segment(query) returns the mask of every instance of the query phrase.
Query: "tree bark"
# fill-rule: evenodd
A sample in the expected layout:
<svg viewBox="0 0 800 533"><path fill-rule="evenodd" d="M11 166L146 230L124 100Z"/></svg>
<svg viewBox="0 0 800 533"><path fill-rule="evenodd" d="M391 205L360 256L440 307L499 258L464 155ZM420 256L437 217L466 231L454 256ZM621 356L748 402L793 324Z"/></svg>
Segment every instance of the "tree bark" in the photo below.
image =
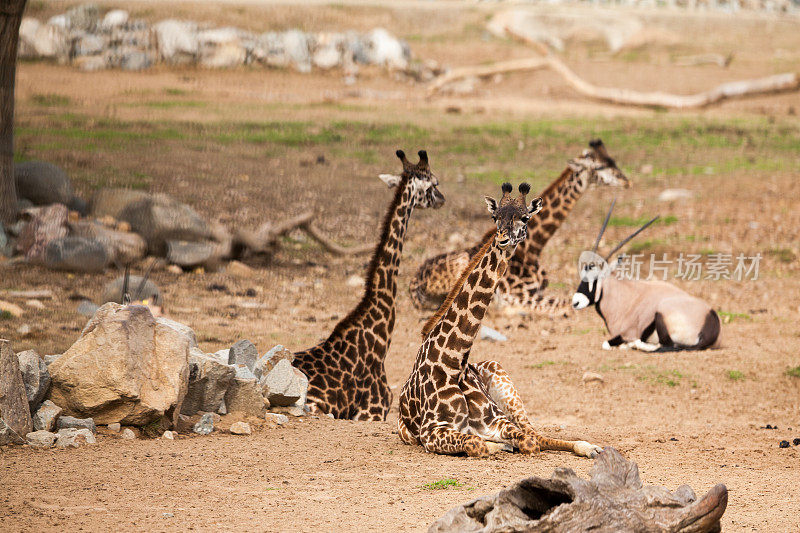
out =
<svg viewBox="0 0 800 533"><path fill-rule="evenodd" d="M27 0L0 0L0 222L8 224L14 222L17 212L17 198L14 177L13 144L14 95L16 62L20 23L25 6Z"/></svg>

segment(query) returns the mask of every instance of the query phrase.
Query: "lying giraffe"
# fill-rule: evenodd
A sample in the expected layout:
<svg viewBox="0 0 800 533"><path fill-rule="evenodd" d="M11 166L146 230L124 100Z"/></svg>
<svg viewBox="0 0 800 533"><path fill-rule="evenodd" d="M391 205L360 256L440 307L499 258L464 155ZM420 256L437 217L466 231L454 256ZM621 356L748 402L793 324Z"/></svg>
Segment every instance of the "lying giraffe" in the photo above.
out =
<svg viewBox="0 0 800 533"><path fill-rule="evenodd" d="M402 176L381 175L381 179L390 187L396 187L396 191L383 222L379 241L366 273L364 294L358 305L342 320L337 324L328 338L313 348L296 353L293 365L305 373L309 380L307 403L314 409L338 418L362 420L385 420L392 398L383 363L391 341L395 320L396 279L409 218L415 208L441 207L445 200L438 188L438 179L431 173L426 152L420 151L418 164L411 164L399 149L396 154L403 164Z"/></svg>
<svg viewBox="0 0 800 533"><path fill-rule="evenodd" d="M497 287L499 298L497 303L510 309L520 309L551 316L562 316L571 312L571 302L568 298L547 297L543 293L548 284L546 273L538 261L542 250L589 186L595 184L602 186L630 186L630 182L608 154L601 140L590 141L590 149L585 150L580 157L570 160L561 175L542 192L543 209L528 221L529 238L518 247ZM488 235L488 232L479 244L465 250L441 254L428 259L421 265L409 286L412 303L418 308L435 308L444 298L474 254L478 251Z"/></svg>
<svg viewBox="0 0 800 533"><path fill-rule="evenodd" d="M527 455L543 450L571 451L580 456L593 457L603 449L584 441L566 441L547 438L538 435L527 417L524 406L510 378L497 362L487 361L476 364L469 363L468 358L475 337L498 284L517 245L526 238L529 218L541 209L542 201L539 197L528 205L525 198L531 187L523 183L519 188L521 194L516 200L511 197L512 185L505 183L501 201L486 197L487 205L497 226L473 256L438 311L428 321L423 329L423 340L412 372L402 390L399 405L398 433L403 442L411 445L420 444L429 452L448 454L465 453L470 456L483 457L512 446Z"/></svg>

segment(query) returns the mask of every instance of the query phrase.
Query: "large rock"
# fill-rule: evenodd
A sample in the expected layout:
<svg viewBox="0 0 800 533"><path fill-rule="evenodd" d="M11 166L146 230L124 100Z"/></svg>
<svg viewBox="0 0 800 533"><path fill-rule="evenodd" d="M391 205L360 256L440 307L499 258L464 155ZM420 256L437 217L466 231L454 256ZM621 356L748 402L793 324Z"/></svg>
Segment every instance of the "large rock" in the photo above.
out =
<svg viewBox="0 0 800 533"><path fill-rule="evenodd" d="M44 399L48 391L50 383L50 376L47 365L41 357L33 349L18 353L17 355L29 405L30 413L36 413L40 405Z"/></svg>
<svg viewBox="0 0 800 533"><path fill-rule="evenodd" d="M4 256L9 257L13 254L13 249L10 241L4 227L2 223L0 223L0 255Z"/></svg>
<svg viewBox="0 0 800 533"><path fill-rule="evenodd" d="M130 275L128 281L128 291L133 302L142 302L146 301L148 305L155 305L159 306L163 304L161 293L157 285L149 279L145 280L142 276L134 275ZM109 282L104 286L101 297L101 303L112 302L122 304L122 292L124 284L124 276L120 276ZM191 330L187 327L187 333Z"/></svg>
<svg viewBox="0 0 800 533"><path fill-rule="evenodd" d="M199 61L202 66L209 68L230 68L244 64L248 53L242 41L242 31L235 28L228 27L201 31L197 33L199 45Z"/></svg>
<svg viewBox="0 0 800 533"><path fill-rule="evenodd" d="M61 61L65 61L69 58L70 46L69 36L65 27L49 23L41 25L35 30L33 46L37 58L56 59Z"/></svg>
<svg viewBox="0 0 800 533"><path fill-rule="evenodd" d="M70 203L74 195L70 179L62 169L50 163L42 161L27 161L15 165L14 173L17 192L20 197L30 200L35 205L47 205L58 203L66 205Z"/></svg>
<svg viewBox="0 0 800 533"><path fill-rule="evenodd" d="M410 57L410 51L407 45L393 36L386 30L382 28L376 28L364 36L363 42L365 55L368 63L384 66L397 69L405 69L408 65L408 61Z"/></svg>
<svg viewBox="0 0 800 533"><path fill-rule="evenodd" d="M73 236L67 236L47 242L41 262L47 267L56 270L91 273L102 272L109 263L110 259L105 246L99 240Z"/></svg>
<svg viewBox="0 0 800 533"><path fill-rule="evenodd" d="M109 263L130 264L144 257L147 249L147 245L144 239L136 233L113 230L98 222L85 220L69 223L71 236L80 237L99 241L105 248Z"/></svg>
<svg viewBox="0 0 800 533"><path fill-rule="evenodd" d="M282 345L276 345L262 356L256 363L253 371L256 377L260 379L264 375L273 369L278 362L285 359L291 363L294 359L294 354L288 350Z"/></svg>
<svg viewBox="0 0 800 533"><path fill-rule="evenodd" d="M124 208L129 204L149 197L149 193L137 190L116 188L110 189L102 189L95 193L92 199L91 204L90 211L93 216L100 218L108 216L117 219Z"/></svg>
<svg viewBox="0 0 800 533"><path fill-rule="evenodd" d="M251 341L244 339L238 341L230 348L227 363L233 365L243 364L252 371L255 367L256 362L258 358L258 351L256 347Z"/></svg>
<svg viewBox="0 0 800 533"><path fill-rule="evenodd" d="M178 240L170 240L166 242L167 246L166 258L170 263L178 265L182 267L189 268L210 263L218 256L217 250L218 250L217 244L209 241L193 242Z"/></svg>
<svg viewBox="0 0 800 533"><path fill-rule="evenodd" d="M310 72L311 68L311 55L310 51L311 45L310 39L308 35L299 30L290 30L283 33L282 37L284 52L288 60L294 67L297 71L305 73Z"/></svg>
<svg viewBox="0 0 800 533"><path fill-rule="evenodd" d="M90 56L102 54L107 44L104 38L99 35L86 33L76 39L73 44L73 56Z"/></svg>
<svg viewBox="0 0 800 533"><path fill-rule="evenodd" d="M45 400L33 416L33 429L39 431L52 431L55 427L58 418L62 412L61 408L49 400Z"/></svg>
<svg viewBox="0 0 800 533"><path fill-rule="evenodd" d="M288 360L283 359L278 361L274 368L264 375L259 382L263 395L269 402L271 406L302 406L305 402L308 386L308 379L301 371L292 366Z"/></svg>
<svg viewBox="0 0 800 533"><path fill-rule="evenodd" d="M48 366L52 379L50 399L64 408L66 414L81 417L91 417L99 424L120 423L126 425L145 425L167 414L171 414L174 422L186 393L189 374L189 349L194 339L180 327L174 326L170 320L154 319L147 306L123 306L113 303L105 303L97 312L83 330L79 339L60 357Z"/></svg>
<svg viewBox="0 0 800 533"><path fill-rule="evenodd" d="M208 222L199 215L193 208L176 200L165 194L155 194L128 204L121 211L118 218L128 222L133 230L145 239L151 252L162 255L166 252L167 242L171 240L196 241L210 240L212 236Z"/></svg>
<svg viewBox="0 0 800 533"><path fill-rule="evenodd" d="M251 416L263 417L270 406L269 402L262 394L261 388L257 380L253 379L247 379L235 378L229 387L225 397L226 406L229 413L239 412Z"/></svg>
<svg viewBox="0 0 800 533"><path fill-rule="evenodd" d="M107 31L124 25L128 22L129 16L129 12L121 9L114 9L107 12L101 21L100 26L102 29Z"/></svg>
<svg viewBox="0 0 800 533"><path fill-rule="evenodd" d="M68 10L65 14L67 21L67 25L68 29L86 32L94 32L97 28L99 21L99 9L97 4L88 3L78 5Z"/></svg>
<svg viewBox="0 0 800 533"><path fill-rule="evenodd" d="M161 59L168 63L177 64L191 63L195 61L199 52L199 44L197 36L197 27L195 23L170 19L156 23L153 27L158 45L158 52Z"/></svg>
<svg viewBox="0 0 800 533"><path fill-rule="evenodd" d="M96 443L96 439L92 432L87 429L82 429L68 428L59 430L57 434L56 446L64 448L71 447L77 448L85 444L91 445Z"/></svg>
<svg viewBox="0 0 800 533"><path fill-rule="evenodd" d="M18 57L22 59L32 59L38 56L35 45L37 32L42 25L37 19L30 17L23 17L19 28L18 51Z"/></svg>
<svg viewBox="0 0 800 533"><path fill-rule="evenodd" d="M178 322L165 317L158 317L155 322L164 327L170 328L179 334L187 337L189 341L189 349L196 348L198 347L196 336L195 332L190 327Z"/></svg>
<svg viewBox="0 0 800 533"><path fill-rule="evenodd" d="M191 415L199 411L216 412L224 402L226 393L235 376L235 370L231 367L221 363L213 357L202 352L195 348L190 351L190 373L188 390L182 406L181 413Z"/></svg>
<svg viewBox="0 0 800 533"><path fill-rule="evenodd" d="M33 431L33 427L28 400L17 356L12 349L10 341L0 338L0 445L5 445L11 443L23 443L25 435Z"/></svg>
<svg viewBox="0 0 800 533"><path fill-rule="evenodd" d="M68 230L66 226L68 211L66 206L62 204L53 204L48 206L28 209L23 213L30 219L20 231L16 244L17 250L25 255L26 259L36 262L44 261L45 251L48 244L54 240L66 237Z"/></svg>

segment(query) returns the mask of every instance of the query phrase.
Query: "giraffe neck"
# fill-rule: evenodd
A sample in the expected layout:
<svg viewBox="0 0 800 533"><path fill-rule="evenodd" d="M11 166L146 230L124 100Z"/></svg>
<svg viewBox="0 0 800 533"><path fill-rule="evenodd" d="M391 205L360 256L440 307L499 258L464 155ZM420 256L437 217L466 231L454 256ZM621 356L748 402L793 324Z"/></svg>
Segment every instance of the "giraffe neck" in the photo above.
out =
<svg viewBox="0 0 800 533"><path fill-rule="evenodd" d="M385 322L385 327L375 327L376 334L382 338L387 349L391 337L394 324L394 311L397 283L396 279L409 218L415 206L412 181L404 177L400 183L383 221L380 239L367 270L365 282L365 291L361 301L334 329L329 339L340 337L353 327L376 326L378 322ZM372 322L365 325L365 319Z"/></svg>
<svg viewBox="0 0 800 533"><path fill-rule="evenodd" d="M541 195L543 203L541 211L530 220L528 226L528 237L517 249L515 255L518 258L537 260L542 250L549 240L558 229L588 186L587 172L575 172L568 166L562 173Z"/></svg>
<svg viewBox="0 0 800 533"><path fill-rule="evenodd" d="M430 330L426 342L429 346L427 357L433 359L453 371L463 371L468 361L468 356L487 309L493 298L496 285L504 273L513 249L497 247L493 234L473 258L462 276L464 278L459 290L454 290L443 305L450 303L446 311L440 310L441 318Z"/></svg>

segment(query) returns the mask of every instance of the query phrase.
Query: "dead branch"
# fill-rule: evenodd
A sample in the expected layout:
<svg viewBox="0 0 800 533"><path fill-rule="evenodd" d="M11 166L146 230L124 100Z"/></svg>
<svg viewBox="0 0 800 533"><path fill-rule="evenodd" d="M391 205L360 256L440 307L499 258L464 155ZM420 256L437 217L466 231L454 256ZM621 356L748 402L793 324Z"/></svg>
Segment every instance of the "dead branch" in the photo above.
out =
<svg viewBox="0 0 800 533"><path fill-rule="evenodd" d="M328 251L335 255L359 255L371 252L375 249L375 244L370 244L357 247L345 247L341 246L321 233L320 230L310 221L302 225L302 229L306 231L308 235L313 238Z"/></svg>
<svg viewBox="0 0 800 533"><path fill-rule="evenodd" d="M506 26L507 33L533 46L545 56L498 62L491 65L472 66L455 69L433 80L428 89L429 94L435 93L447 83L470 76L488 76L499 73L523 70L533 70L546 67L556 72L576 91L587 98L624 105L681 109L701 108L729 99L755 95L797 91L800 87L800 77L795 73L786 73L755 79L737 81L724 83L710 90L691 95L677 95L661 92L642 92L634 90L596 86L581 78L564 63L541 44L513 31Z"/></svg>
<svg viewBox="0 0 800 533"><path fill-rule="evenodd" d="M676 58L674 64L677 66L694 66L708 64L713 64L723 68L728 68L734 57L733 53L726 55L715 53L710 53L708 54L703 54L687 56Z"/></svg>
<svg viewBox="0 0 800 533"><path fill-rule="evenodd" d="M256 253L261 253L266 252L275 245L279 237L289 232L294 229L302 226L313 219L314 213L309 211L280 223L274 225L268 222L262 225L254 231L238 228L236 230L233 238L235 243L251 250Z"/></svg>

